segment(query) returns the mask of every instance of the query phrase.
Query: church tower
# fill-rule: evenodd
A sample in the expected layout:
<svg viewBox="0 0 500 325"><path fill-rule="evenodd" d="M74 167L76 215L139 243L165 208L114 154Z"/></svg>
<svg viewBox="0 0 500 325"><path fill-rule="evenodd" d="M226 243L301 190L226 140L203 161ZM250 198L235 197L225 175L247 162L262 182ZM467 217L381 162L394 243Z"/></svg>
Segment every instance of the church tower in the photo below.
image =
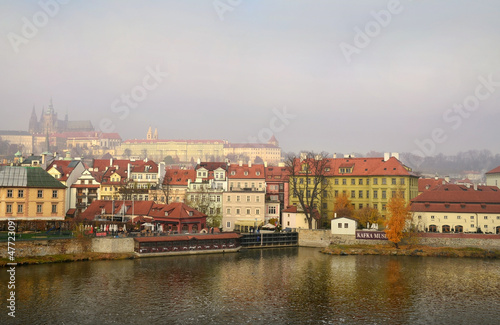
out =
<svg viewBox="0 0 500 325"><path fill-rule="evenodd" d="M39 129L37 116L35 111L35 107L33 105L33 108L31 116L29 122L29 128L28 132L31 134L35 134L39 132Z"/></svg>
<svg viewBox="0 0 500 325"><path fill-rule="evenodd" d="M155 130L153 138L154 140L158 140L158 131L156 127Z"/></svg>
<svg viewBox="0 0 500 325"><path fill-rule="evenodd" d="M151 126L150 126L147 133L147 140L151 140L152 138L152 133Z"/></svg>

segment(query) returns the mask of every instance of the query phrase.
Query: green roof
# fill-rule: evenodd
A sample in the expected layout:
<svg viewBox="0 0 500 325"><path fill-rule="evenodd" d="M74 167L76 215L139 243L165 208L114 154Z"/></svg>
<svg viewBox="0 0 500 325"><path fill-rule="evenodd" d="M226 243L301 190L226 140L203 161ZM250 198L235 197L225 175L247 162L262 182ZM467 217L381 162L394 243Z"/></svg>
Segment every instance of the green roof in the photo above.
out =
<svg viewBox="0 0 500 325"><path fill-rule="evenodd" d="M41 167L29 167L7 166L2 166L0 169L0 186L5 187L24 187L47 188L67 188L62 183L54 178Z"/></svg>

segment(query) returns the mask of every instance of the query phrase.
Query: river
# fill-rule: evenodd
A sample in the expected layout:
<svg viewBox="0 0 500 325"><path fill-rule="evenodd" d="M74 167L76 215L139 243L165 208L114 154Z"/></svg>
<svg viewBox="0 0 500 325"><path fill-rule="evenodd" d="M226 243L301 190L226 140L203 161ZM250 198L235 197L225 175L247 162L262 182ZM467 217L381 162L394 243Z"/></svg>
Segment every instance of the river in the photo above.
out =
<svg viewBox="0 0 500 325"><path fill-rule="evenodd" d="M132 260L79 262L16 267L16 319L8 318L6 304L8 275L5 269L0 276L0 293L5 306L0 317L0 324L418 324L498 324L500 319L500 260L447 258L371 256L332 256L319 253L319 249L307 248L282 248L278 249L250 250L228 254L148 258Z"/></svg>

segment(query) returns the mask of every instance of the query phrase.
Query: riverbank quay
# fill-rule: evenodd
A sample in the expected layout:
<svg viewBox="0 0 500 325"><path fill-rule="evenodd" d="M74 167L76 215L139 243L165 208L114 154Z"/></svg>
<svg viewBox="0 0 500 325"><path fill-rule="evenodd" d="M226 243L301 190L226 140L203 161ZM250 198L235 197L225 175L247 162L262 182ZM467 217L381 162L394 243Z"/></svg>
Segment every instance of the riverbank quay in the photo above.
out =
<svg viewBox="0 0 500 325"><path fill-rule="evenodd" d="M434 247L419 245L404 245L397 249L389 243L382 245L331 245L319 251L324 254L345 256L350 255L370 255L393 256L407 256L430 257L454 257L477 258L487 258L496 259L500 258L500 250L492 249L486 249L470 247L459 248L447 247Z"/></svg>
<svg viewBox="0 0 500 325"><path fill-rule="evenodd" d="M28 265L32 265L52 263L61 263L68 262L87 261L110 260L115 260L134 259L136 254L130 253L102 253L86 252L88 253L68 254L62 254L42 256L28 256L16 258L15 262L17 266ZM11 266L12 261L7 258L0 258L0 267L6 267Z"/></svg>

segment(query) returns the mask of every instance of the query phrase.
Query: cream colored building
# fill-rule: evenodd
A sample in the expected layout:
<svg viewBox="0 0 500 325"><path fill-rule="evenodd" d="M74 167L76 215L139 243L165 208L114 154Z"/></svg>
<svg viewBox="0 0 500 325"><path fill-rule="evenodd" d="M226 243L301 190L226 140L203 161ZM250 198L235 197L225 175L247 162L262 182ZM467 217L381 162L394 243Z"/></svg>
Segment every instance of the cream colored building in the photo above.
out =
<svg viewBox="0 0 500 325"><path fill-rule="evenodd" d="M264 165L240 164L230 164L228 167L228 191L223 193L223 211L222 226L224 231L233 231L238 224L243 225L247 228L264 224L265 218L265 171Z"/></svg>
<svg viewBox="0 0 500 325"><path fill-rule="evenodd" d="M66 187L40 167L24 167L0 166L0 220L5 220L9 218L14 218L20 220L64 220L66 212L65 201L66 191Z"/></svg>
<svg viewBox="0 0 500 325"><path fill-rule="evenodd" d="M411 205L413 220L419 231L432 232L449 233L453 232L458 233L467 232L500 233L500 189L494 186L471 186L452 184L445 184L435 189L424 192L412 200L412 205Z"/></svg>
<svg viewBox="0 0 500 325"><path fill-rule="evenodd" d="M303 210L296 206L291 206L283 210L282 215L282 228L284 229L288 228L295 229L309 229L309 224ZM319 215L318 211L314 208L313 212L312 229L319 229Z"/></svg>

